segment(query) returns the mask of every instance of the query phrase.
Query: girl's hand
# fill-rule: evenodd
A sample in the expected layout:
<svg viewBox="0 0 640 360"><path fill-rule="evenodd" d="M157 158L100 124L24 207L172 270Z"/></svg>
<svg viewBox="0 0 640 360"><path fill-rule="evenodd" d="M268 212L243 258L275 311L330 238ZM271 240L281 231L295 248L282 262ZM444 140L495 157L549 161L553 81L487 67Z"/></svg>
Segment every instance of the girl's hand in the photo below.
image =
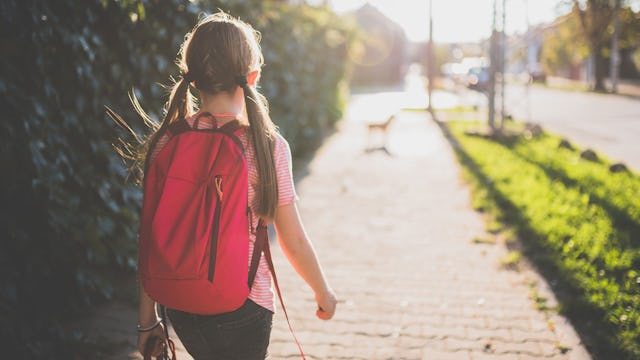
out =
<svg viewBox="0 0 640 360"><path fill-rule="evenodd" d="M150 355L154 357L160 356L162 351L162 345L165 339L164 324L161 324L152 330L147 332L138 332L138 349L143 356L144 356L147 345L148 340L153 337L154 337L163 341L158 341L153 345L149 344L149 346L153 346L153 350Z"/></svg>
<svg viewBox="0 0 640 360"><path fill-rule="evenodd" d="M337 302L336 295L331 289L321 294L316 294L315 298L318 305L318 310L316 311L316 315L319 319L324 320L329 320L334 316L336 308Z"/></svg>

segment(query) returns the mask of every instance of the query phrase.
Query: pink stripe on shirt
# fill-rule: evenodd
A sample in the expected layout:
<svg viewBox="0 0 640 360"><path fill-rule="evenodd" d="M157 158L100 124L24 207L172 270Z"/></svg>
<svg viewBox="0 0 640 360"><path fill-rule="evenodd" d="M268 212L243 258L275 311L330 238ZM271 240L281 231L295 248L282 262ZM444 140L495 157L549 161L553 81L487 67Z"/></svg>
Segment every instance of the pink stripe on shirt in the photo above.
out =
<svg viewBox="0 0 640 360"><path fill-rule="evenodd" d="M276 134L274 141L274 157L278 189L278 206L288 205L294 203L296 196L292 173L291 153L288 143L280 134ZM250 292L249 299L274 312L274 293L271 284L271 275L263 255L260 260L254 283ZM257 165L255 160L254 149L245 130L239 137L244 147L248 165L248 176L249 180L248 199L251 212L250 220L252 220L254 230L257 226L260 218L256 215L257 203L256 190L258 183ZM151 153L151 160L159 153L170 137L165 134L157 142ZM204 116L198 122L198 129L209 129L214 127L214 123ZM255 241L255 234L250 234L249 254L252 254ZM186 119L189 125L193 126L195 115Z"/></svg>

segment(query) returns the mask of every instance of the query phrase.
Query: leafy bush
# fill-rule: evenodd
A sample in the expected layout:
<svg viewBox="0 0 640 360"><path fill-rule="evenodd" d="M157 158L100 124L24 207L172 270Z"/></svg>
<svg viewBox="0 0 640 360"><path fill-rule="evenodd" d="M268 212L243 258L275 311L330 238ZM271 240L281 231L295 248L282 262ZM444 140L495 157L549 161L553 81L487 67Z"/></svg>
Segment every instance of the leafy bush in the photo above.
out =
<svg viewBox="0 0 640 360"><path fill-rule="evenodd" d="M0 91L4 120L0 129L0 156L3 164L0 260L0 335L12 348L2 350L22 358L51 358L63 353L61 320L73 315L82 307L114 296L123 278L130 279L135 270L137 222L141 193L134 183L126 180L128 172L110 144L122 134L104 114L104 105L110 106L129 120L137 119L126 94L133 86L144 107L156 117L160 116L165 90L157 84L178 73L172 62L185 33L193 26L202 11L221 8L255 25L263 34L267 66L264 70L264 93L271 98L273 118L292 141L292 148L304 150L341 116L341 89L348 67L344 54L350 40L349 29L326 9L297 8L258 1L108 0L79 2L68 0L8 0L0 5L2 44ZM142 121L133 124L138 131L143 131Z"/></svg>
<svg viewBox="0 0 640 360"><path fill-rule="evenodd" d="M261 82L261 90L270 102L271 117L291 144L294 152L299 154L313 149L326 131L332 128L336 121L342 117L348 86L347 79L351 65L348 60L348 50L356 36L353 26L350 22L326 9L319 9L305 6L295 7L280 3L266 3L255 20L250 22L263 33L262 46L266 64Z"/></svg>
<svg viewBox="0 0 640 360"><path fill-rule="evenodd" d="M558 148L560 139L547 133L528 141L521 138L497 141L465 135L464 130L474 124L454 123L451 127L453 135L461 145L457 153L476 189L475 194L487 209L500 220L512 225L523 240L528 254L553 283L558 282L561 286L556 287L563 312L570 317L592 351L604 358L638 358L640 353L640 238L640 179L635 173L610 173L606 161L592 162L580 159L580 151Z"/></svg>

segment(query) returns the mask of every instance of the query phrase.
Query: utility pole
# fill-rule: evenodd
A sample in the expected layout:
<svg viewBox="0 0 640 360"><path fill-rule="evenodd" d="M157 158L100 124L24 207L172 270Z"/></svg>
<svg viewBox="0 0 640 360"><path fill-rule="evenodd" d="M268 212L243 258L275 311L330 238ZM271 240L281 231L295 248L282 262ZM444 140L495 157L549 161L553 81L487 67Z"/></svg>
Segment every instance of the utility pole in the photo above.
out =
<svg viewBox="0 0 640 360"><path fill-rule="evenodd" d="M497 0L493 0L492 34L491 32L489 54L490 52L490 60L488 90L488 124L491 132L495 132L495 99L496 91L495 93L497 65L497 51L496 44L497 40L496 19L496 12Z"/></svg>
<svg viewBox="0 0 640 360"><path fill-rule="evenodd" d="M433 27L432 4L432 0L429 0L429 36L427 52L427 65L428 87L428 111L433 115L432 97L433 89L435 64L434 63L435 58L434 54L433 33Z"/></svg>
<svg viewBox="0 0 640 360"><path fill-rule="evenodd" d="M526 106L526 121L529 122L531 121L531 111L530 90L532 83L532 79L531 75L533 69L531 55L530 56L532 45L532 38L530 22L529 17L529 4L528 0L524 0L525 12L526 34L526 70L529 77L527 82L525 86Z"/></svg>
<svg viewBox="0 0 640 360"><path fill-rule="evenodd" d="M620 22L620 14L621 0L615 0L615 4L613 17L614 25L614 30L612 36L611 50L612 49L610 64L611 90L612 93L617 93L618 74L619 68L620 59L618 46L618 42Z"/></svg>
<svg viewBox="0 0 640 360"><path fill-rule="evenodd" d="M499 62L500 66L500 88L501 92L500 96L501 100L500 126L500 130L503 130L504 126L505 118L505 87L506 53L507 44L506 29L506 0L502 0L502 24L500 54L500 58Z"/></svg>

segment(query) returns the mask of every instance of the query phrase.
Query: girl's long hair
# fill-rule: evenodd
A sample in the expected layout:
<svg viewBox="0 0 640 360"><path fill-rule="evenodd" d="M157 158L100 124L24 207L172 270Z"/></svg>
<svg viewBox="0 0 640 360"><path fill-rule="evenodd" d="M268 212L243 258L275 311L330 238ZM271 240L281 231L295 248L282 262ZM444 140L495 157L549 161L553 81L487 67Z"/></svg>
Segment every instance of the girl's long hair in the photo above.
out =
<svg viewBox="0 0 640 360"><path fill-rule="evenodd" d="M225 92L232 93L240 85L245 95L246 112L249 124L249 137L254 150L259 180L257 192L258 200L257 214L266 219L273 219L277 205L278 195L277 180L273 155L276 128L269 116L266 100L256 89L246 83L246 77L250 72L259 70L264 61L259 45L260 35L250 25L232 17L223 11L203 18L186 36L179 53L177 64L183 75L171 85L169 98L164 109L165 115L159 124L150 118L133 95L131 99L135 109L152 130L151 135L146 139L135 138L143 144L138 153L138 164L143 166L143 172L146 171L151 152L170 124L193 114L195 101L189 89L191 85L202 92L213 95ZM109 109L106 111L119 123L129 129L127 123ZM130 155L134 153L130 148L120 152L122 156Z"/></svg>

